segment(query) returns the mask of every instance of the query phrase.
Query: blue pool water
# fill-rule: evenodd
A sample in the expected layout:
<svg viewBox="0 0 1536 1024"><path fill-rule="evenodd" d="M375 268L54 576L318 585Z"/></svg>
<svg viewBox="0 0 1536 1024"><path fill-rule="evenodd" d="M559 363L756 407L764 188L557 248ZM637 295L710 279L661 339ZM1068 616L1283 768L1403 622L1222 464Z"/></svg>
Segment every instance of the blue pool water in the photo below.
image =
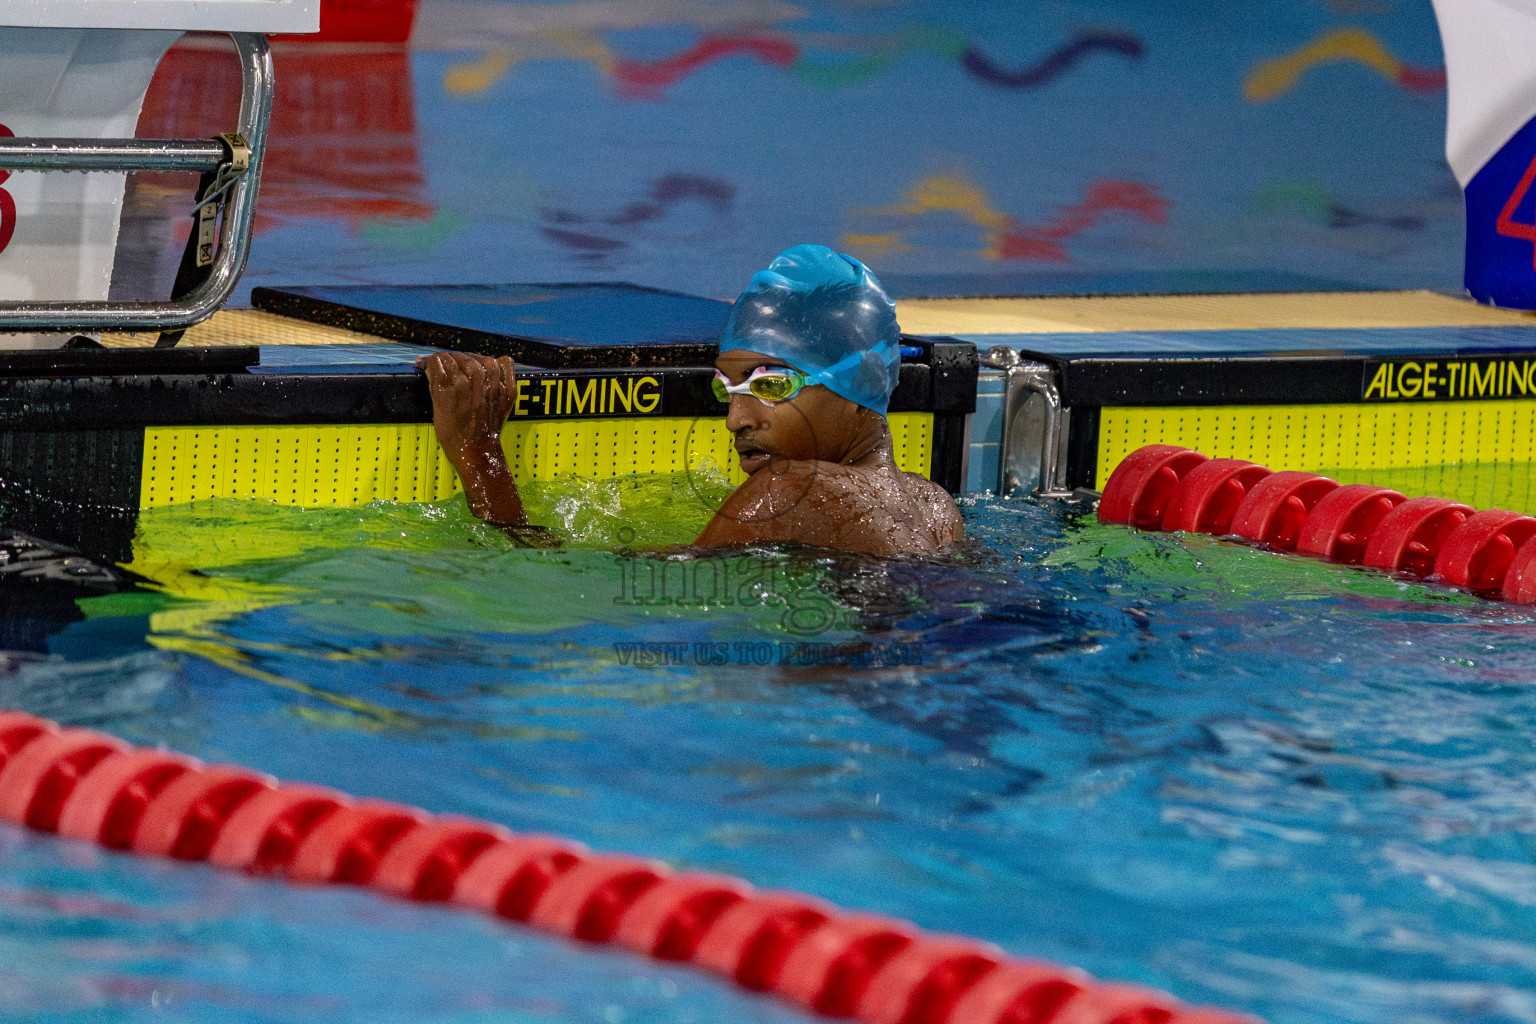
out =
<svg viewBox="0 0 1536 1024"><path fill-rule="evenodd" d="M137 567L162 589L91 600L54 622L0 621L0 704L302 779L804 891L1290 1024L1536 1021L1536 696L1532 617L1509 607L1199 538L1134 535L1050 502L977 500L964 508L976 545L954 560L886 562L771 552L707 567L739 584L731 603L641 602L662 562L613 553L614 546L685 542L700 524L684 493L569 486L529 499L578 543L562 552L519 551L469 520L461 504L302 512L228 502L146 513ZM1456 289L1460 280L1463 209L1443 153L1444 91L1411 90L1355 60L1310 67L1273 96L1249 88L1267 66L1338 32L1360 31L1416 70L1442 63L1429 3L938 3L540 4L423 0L410 46L279 50L277 109L250 269L240 286L625 280L730 297L773 253L799 241L836 243L915 295L927 290L1144 290L1157 274L1200 283L1217 273L1292 288L1299 273L1361 286ZM802 1020L799 1014L690 971L564 943L480 917L337 889L296 889L184 865L142 861L0 826L0 1020L617 1024ZM114 292L135 299L167 295L185 224L185 196L132 182ZM229 126L202 94L218 72L232 102L235 65L179 46L163 68L140 134L210 135ZM623 63L663 62L716 35L766 35L799 55L782 66L735 55L643 96L623 87ZM1109 39L1039 80L1017 74L1090 38ZM769 664L785 645L810 664Z"/></svg>
<svg viewBox="0 0 1536 1024"><path fill-rule="evenodd" d="M1536 1020L1536 702L1532 616L1512 607L1202 538L1135 534L1050 501L977 499L964 507L974 545L953 559L889 562L779 550L735 559L736 602L702 607L636 602L634 584L665 563L611 551L622 518L593 510L637 507L610 489L582 499L556 489L530 499L588 545L555 552L515 550L469 519L461 504L306 512L227 501L145 514L139 567L157 562L166 591L97 599L41 653L11 655L0 678L0 704L344 790L465 814L811 893L1131 981L1291 1022L1496 1022ZM571 945L473 915L389 901L363 891L294 888L179 864L146 862L0 825L0 1019L487 1022L791 1021L796 1013L687 970ZM749 665L782 642L840 645L854 665ZM631 644L677 644L685 664L638 664ZM632 539L665 543L686 532L679 520Z"/></svg>

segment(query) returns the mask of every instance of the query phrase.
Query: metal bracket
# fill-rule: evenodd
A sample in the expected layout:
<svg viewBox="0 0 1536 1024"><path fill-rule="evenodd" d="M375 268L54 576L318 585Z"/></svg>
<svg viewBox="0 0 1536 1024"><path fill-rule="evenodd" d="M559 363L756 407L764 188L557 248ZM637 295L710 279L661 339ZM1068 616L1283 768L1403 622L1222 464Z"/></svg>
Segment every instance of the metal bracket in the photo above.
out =
<svg viewBox="0 0 1536 1024"><path fill-rule="evenodd" d="M0 302L0 333L31 332L180 331L211 316L229 299L248 258L261 166L270 119L274 88L273 65L265 36L251 33L230 33L242 68L243 83L237 131L207 140L167 139L118 139L0 138L0 169L16 171L191 171L215 174L214 182L198 198L199 231L207 223L207 263L201 263L203 238L199 237L199 264L211 267L206 279L187 295L164 302L122 302L71 300ZM214 246L214 215L220 205L225 210Z"/></svg>
<svg viewBox="0 0 1536 1024"><path fill-rule="evenodd" d="M1064 497L1072 494L1066 487L1066 460L1067 424L1070 411L1062 408L1054 368L1045 363L1021 360L1017 352L1006 346L994 346L988 352L985 365L1006 371L997 494L1004 496L1025 492L1047 497Z"/></svg>
<svg viewBox="0 0 1536 1024"><path fill-rule="evenodd" d="M214 180L204 195L194 208L195 212L222 196L250 166L251 156L251 148L241 133L222 133L218 138L223 144L226 150L225 159L218 168Z"/></svg>

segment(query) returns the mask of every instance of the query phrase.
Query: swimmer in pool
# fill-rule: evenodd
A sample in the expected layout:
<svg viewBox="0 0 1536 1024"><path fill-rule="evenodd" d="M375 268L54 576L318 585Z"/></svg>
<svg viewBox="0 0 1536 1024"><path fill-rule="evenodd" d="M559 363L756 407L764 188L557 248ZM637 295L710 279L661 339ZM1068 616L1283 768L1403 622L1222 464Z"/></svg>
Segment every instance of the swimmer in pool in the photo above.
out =
<svg viewBox="0 0 1536 1024"><path fill-rule="evenodd" d="M896 466L885 412L898 378L900 355L895 306L861 262L818 245L799 245L783 253L753 279L731 311L715 362L715 393L727 407L725 421L747 480L731 494L695 541L700 546L736 546L767 542L790 542L881 555L936 552L963 537L963 523L956 504L942 487ZM429 382L438 439L461 480L473 514L528 541L541 530L529 524L499 439L516 393L513 360L445 351L421 360Z"/></svg>

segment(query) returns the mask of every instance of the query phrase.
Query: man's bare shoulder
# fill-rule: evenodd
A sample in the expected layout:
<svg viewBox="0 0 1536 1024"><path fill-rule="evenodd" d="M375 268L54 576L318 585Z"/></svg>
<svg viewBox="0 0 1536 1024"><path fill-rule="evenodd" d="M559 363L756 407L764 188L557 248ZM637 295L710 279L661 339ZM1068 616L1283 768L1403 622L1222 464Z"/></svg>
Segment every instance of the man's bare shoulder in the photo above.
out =
<svg viewBox="0 0 1536 1024"><path fill-rule="evenodd" d="M811 487L825 480L825 463L809 460L785 460L756 471L742 483L726 502L725 508L763 507L781 514L800 502Z"/></svg>
<svg viewBox="0 0 1536 1024"><path fill-rule="evenodd" d="M955 502L943 488L920 476L806 460L758 470L731 495L699 538L701 544L733 544L783 540L882 554L939 549L963 536L963 524Z"/></svg>
<svg viewBox="0 0 1536 1024"><path fill-rule="evenodd" d="M918 495L930 507L932 528L941 545L955 542L963 538L965 534L963 517L952 495L942 486L919 474L907 473L907 477L912 481Z"/></svg>
<svg viewBox="0 0 1536 1024"><path fill-rule="evenodd" d="M941 501L953 505L953 498L945 488L919 473L904 472L903 476L909 484L914 487L917 493L927 500Z"/></svg>
<svg viewBox="0 0 1536 1024"><path fill-rule="evenodd" d="M798 509L808 495L816 480L815 463L787 461L783 464L764 468L748 477L724 502L698 539L703 545L725 545L797 539Z"/></svg>

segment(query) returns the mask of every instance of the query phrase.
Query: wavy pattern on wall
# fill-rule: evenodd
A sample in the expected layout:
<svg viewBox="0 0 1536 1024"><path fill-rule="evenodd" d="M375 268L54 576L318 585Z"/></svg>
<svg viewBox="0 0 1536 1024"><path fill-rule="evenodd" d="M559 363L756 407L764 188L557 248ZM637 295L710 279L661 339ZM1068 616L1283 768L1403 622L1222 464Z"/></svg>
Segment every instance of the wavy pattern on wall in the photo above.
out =
<svg viewBox="0 0 1536 1024"><path fill-rule="evenodd" d="M1060 207L1052 218L1041 223L1028 223L995 208L986 192L961 173L926 176L909 189L901 202L890 206L849 211L859 218L893 219L903 225L893 231L844 234L842 244L871 258L917 248L910 240L913 232L909 225L912 220L949 212L981 230L982 244L977 254L989 259L1064 262L1071 260L1065 243L1115 213L1129 214L1147 224L1165 224L1171 200L1161 196L1152 184L1120 179L1099 179L1088 183L1078 201Z"/></svg>
<svg viewBox="0 0 1536 1024"><path fill-rule="evenodd" d="M913 53L930 53L953 61L975 80L1003 89L1028 90L1049 85L1098 52L1136 60L1146 54L1142 40L1130 32L1111 30L1081 31L1064 43L1020 68L1008 68L988 56L977 44L952 29L918 24L884 37L811 37L825 49L861 52L850 61L809 56L807 42L785 33L705 34L684 50L652 61L616 57L604 41L591 33L545 34L523 43L519 48L499 47L472 61L453 65L445 77L445 87L454 95L473 95L484 91L519 64L536 59L571 59L583 61L611 79L620 93L633 98L660 99L671 88L710 65L732 57L744 57L786 71L802 82L824 88L849 88L873 80Z"/></svg>
<svg viewBox="0 0 1536 1024"><path fill-rule="evenodd" d="M1434 92L1446 87L1445 68L1422 68L1406 64L1390 53L1377 37L1365 30L1356 28L1342 28L1328 31L1307 45L1286 55L1261 62L1253 68L1244 83L1244 95L1251 103L1269 102L1291 91L1306 73L1317 67L1333 63L1352 62L1371 68L1401 87L1414 92Z"/></svg>

